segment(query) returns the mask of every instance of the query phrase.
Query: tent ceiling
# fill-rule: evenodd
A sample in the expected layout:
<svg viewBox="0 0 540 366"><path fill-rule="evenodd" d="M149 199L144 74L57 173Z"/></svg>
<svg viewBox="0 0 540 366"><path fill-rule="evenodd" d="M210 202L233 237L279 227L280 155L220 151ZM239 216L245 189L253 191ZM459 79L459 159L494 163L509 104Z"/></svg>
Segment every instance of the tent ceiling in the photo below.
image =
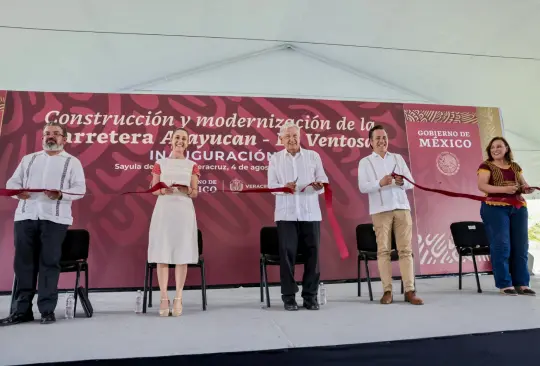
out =
<svg viewBox="0 0 540 366"><path fill-rule="evenodd" d="M540 58L540 49L538 45L540 2L536 0L464 0L442 1L418 0L390 0L375 2L371 0L275 0L268 2L245 0L191 0L185 1L95 0L91 2L80 0L54 0L42 2L23 0L13 1L5 0L0 13L0 25L18 27L148 34L158 34L250 39L285 40L292 42L311 42L433 51L493 55L512 57Z"/></svg>
<svg viewBox="0 0 540 366"><path fill-rule="evenodd" d="M445 1L415 0L390 0L375 2L371 0L274 0L270 2L247 0L175 0L165 1L115 0L111 1L53 0L45 2L0 0L0 34L3 44L0 60L0 88L22 90L115 92L126 91L172 93L296 96L317 98L422 101L438 103L494 106L501 107L508 130L525 131L536 122L535 116L540 114L540 43L539 0L461 0ZM285 42L316 56L282 50L240 60L234 58L278 46ZM222 67L195 73L200 65L216 64ZM165 82L145 83L169 75L174 76ZM537 147L539 138L531 136L530 144ZM375 81L362 78L361 73L377 77ZM398 88L381 85L380 80L387 81ZM326 63L316 60L319 56L331 62ZM222 60L237 60L222 65Z"/></svg>
<svg viewBox="0 0 540 366"><path fill-rule="evenodd" d="M269 2L246 0L211 0L163 1L117 0L112 1L54 0L43 2L20 0L16 2L5 0L0 12L0 36L4 43L0 66L10 74L0 75L0 87L13 89L117 91L129 85L209 63L289 42L337 60L344 60L349 65L358 69L370 68L379 74L408 72L415 67L420 72L444 59L449 64L469 66L506 79L539 78L540 44L537 37L540 33L540 0L474 0L433 1L427 0L391 0L376 2L369 0L276 0ZM524 68L511 76L500 69L515 67ZM440 78L428 78L437 85Z"/></svg>

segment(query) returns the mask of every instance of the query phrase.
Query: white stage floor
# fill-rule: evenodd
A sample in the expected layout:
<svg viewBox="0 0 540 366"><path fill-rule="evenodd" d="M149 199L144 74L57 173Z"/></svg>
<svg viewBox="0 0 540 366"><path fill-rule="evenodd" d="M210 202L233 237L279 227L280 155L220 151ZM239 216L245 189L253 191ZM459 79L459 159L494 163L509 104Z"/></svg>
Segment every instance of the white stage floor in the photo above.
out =
<svg viewBox="0 0 540 366"><path fill-rule="evenodd" d="M414 306L404 303L399 291L399 282L395 282L395 303L391 305L379 305L378 300L381 295L380 282L374 283L375 301L370 302L367 292L367 285L363 283L361 299L356 296L356 283L327 285L328 303L318 311L301 310L297 312L283 311L278 287L271 288L272 308L261 309L258 288L208 290L208 311L202 312L200 290L186 291L184 295L184 314L178 318L158 318L156 305L145 314L138 315L133 312L135 297L134 292L111 293L91 293L90 298L94 308L94 317L85 318L81 308L78 312L81 317L70 320L61 319L64 310L65 296L61 294L56 314L59 322L51 325L40 325L36 314L36 323L0 328L0 364L4 365L89 359L100 359L225 352L360 343L534 328L540 328L540 297L507 297L500 295L494 287L492 276L481 276L484 293L477 294L474 276L466 276L462 292L457 289L458 278L417 279L418 293L427 303L423 306ZM1 296L0 301L0 317L6 317L10 296ZM540 276L533 276L532 287L540 291ZM154 292L154 304L159 298L159 293Z"/></svg>

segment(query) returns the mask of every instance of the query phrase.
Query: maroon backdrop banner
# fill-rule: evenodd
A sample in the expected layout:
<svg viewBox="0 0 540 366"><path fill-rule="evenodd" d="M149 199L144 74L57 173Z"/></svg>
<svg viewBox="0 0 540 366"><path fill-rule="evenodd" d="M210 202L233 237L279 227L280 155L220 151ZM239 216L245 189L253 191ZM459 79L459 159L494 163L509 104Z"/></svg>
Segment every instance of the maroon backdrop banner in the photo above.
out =
<svg viewBox="0 0 540 366"><path fill-rule="evenodd" d="M434 123L414 118L414 113L409 113L413 108L407 108L407 131L411 167L415 180L424 185L430 181L429 187L466 194L483 195L477 188L476 171L482 160L482 149L479 128L476 122L476 108L466 107L430 106L431 111L461 113L469 114L471 119L463 123ZM430 192L414 189L414 198L416 205L416 223L418 235L418 247L421 274L444 273L455 273L458 265L459 257L455 249L450 230L450 223L460 221L481 221L479 202L466 199L457 199ZM489 256L478 256L479 270L490 270ZM463 271L473 271L472 258L466 258L463 267Z"/></svg>
<svg viewBox="0 0 540 366"><path fill-rule="evenodd" d="M208 285L255 283L259 282L259 234L261 227L273 225L274 197L269 194L241 195L221 192L225 189L266 187L268 158L283 147L278 144L279 127L288 119L297 122L302 128L301 143L304 148L316 150L320 155L334 192L334 208L351 255L347 260L340 260L322 201L323 220L321 238L321 272L323 280L356 278L356 225L371 222L368 212L367 197L359 192L357 173L359 160L372 152L368 144L368 131L375 124L383 124L388 131L391 151L401 154L409 164L409 152L405 116L403 104L295 99L203 96L92 94L0 91L1 129L0 186L4 186L24 155L41 149L41 135L44 122L55 121L65 124L69 132L67 151L79 158L84 166L89 195L73 203L74 227L90 230L90 287L95 288L142 287L147 253L149 223L155 200L153 195L114 195L121 192L148 189L150 180L150 172L155 160L168 154L168 142L175 127L184 127L191 133L188 157L198 163L201 171L200 194L195 203L198 225L203 233ZM1 236L0 241L0 290L10 290L13 276L13 217L17 200L3 197L0 209ZM426 206L427 198L410 195L415 220L434 214L433 209ZM425 166L415 165L411 168L417 182L433 187L433 179L421 172ZM461 191L472 170L451 185ZM189 272L188 284L200 284L200 275ZM459 212L464 202L447 201L446 205ZM431 266L426 271L433 274L446 271L445 267ZM269 271L270 281L279 281L278 270L274 268ZM61 275L60 287L71 286L72 282ZM450 216L441 215L441 225L449 225ZM478 150L478 134L470 137ZM420 260L418 245L414 241L416 260ZM437 124L429 124L425 129L438 130ZM433 172L432 155L426 166ZM377 277L376 264L372 264L372 275Z"/></svg>

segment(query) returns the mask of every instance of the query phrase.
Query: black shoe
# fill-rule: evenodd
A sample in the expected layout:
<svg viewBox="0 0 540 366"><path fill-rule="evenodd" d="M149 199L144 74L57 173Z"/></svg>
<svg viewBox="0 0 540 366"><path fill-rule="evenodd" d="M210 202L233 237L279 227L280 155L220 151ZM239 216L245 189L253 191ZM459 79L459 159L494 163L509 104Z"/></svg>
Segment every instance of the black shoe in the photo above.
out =
<svg viewBox="0 0 540 366"><path fill-rule="evenodd" d="M15 313L13 314L12 314L6 318L0 320L0 326L6 326L19 324L27 322L31 322L35 320L32 313L27 313L23 314L19 313Z"/></svg>
<svg viewBox="0 0 540 366"><path fill-rule="evenodd" d="M305 298L303 302L303 307L309 310L319 310L319 305L316 299L317 298Z"/></svg>
<svg viewBox="0 0 540 366"><path fill-rule="evenodd" d="M41 324L50 324L56 322L55 314L54 313L51 313L47 314L42 314L41 320Z"/></svg>
<svg viewBox="0 0 540 366"><path fill-rule="evenodd" d="M523 289L517 286L516 291L519 295L521 295L536 296L536 292L529 288L527 288Z"/></svg>
<svg viewBox="0 0 540 366"><path fill-rule="evenodd" d="M288 311L294 311L298 310L298 306L295 300L293 299L291 300L284 300L284 309Z"/></svg>

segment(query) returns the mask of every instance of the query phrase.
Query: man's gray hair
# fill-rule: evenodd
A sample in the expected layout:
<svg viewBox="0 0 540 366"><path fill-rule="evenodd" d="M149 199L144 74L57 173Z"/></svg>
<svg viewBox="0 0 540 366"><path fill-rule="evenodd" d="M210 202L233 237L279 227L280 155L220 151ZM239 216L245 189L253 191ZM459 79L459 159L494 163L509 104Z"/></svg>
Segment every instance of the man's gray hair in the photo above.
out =
<svg viewBox="0 0 540 366"><path fill-rule="evenodd" d="M287 121L281 126L280 131L280 135L283 135L287 129L292 128L296 128L300 133L300 127L293 121Z"/></svg>

